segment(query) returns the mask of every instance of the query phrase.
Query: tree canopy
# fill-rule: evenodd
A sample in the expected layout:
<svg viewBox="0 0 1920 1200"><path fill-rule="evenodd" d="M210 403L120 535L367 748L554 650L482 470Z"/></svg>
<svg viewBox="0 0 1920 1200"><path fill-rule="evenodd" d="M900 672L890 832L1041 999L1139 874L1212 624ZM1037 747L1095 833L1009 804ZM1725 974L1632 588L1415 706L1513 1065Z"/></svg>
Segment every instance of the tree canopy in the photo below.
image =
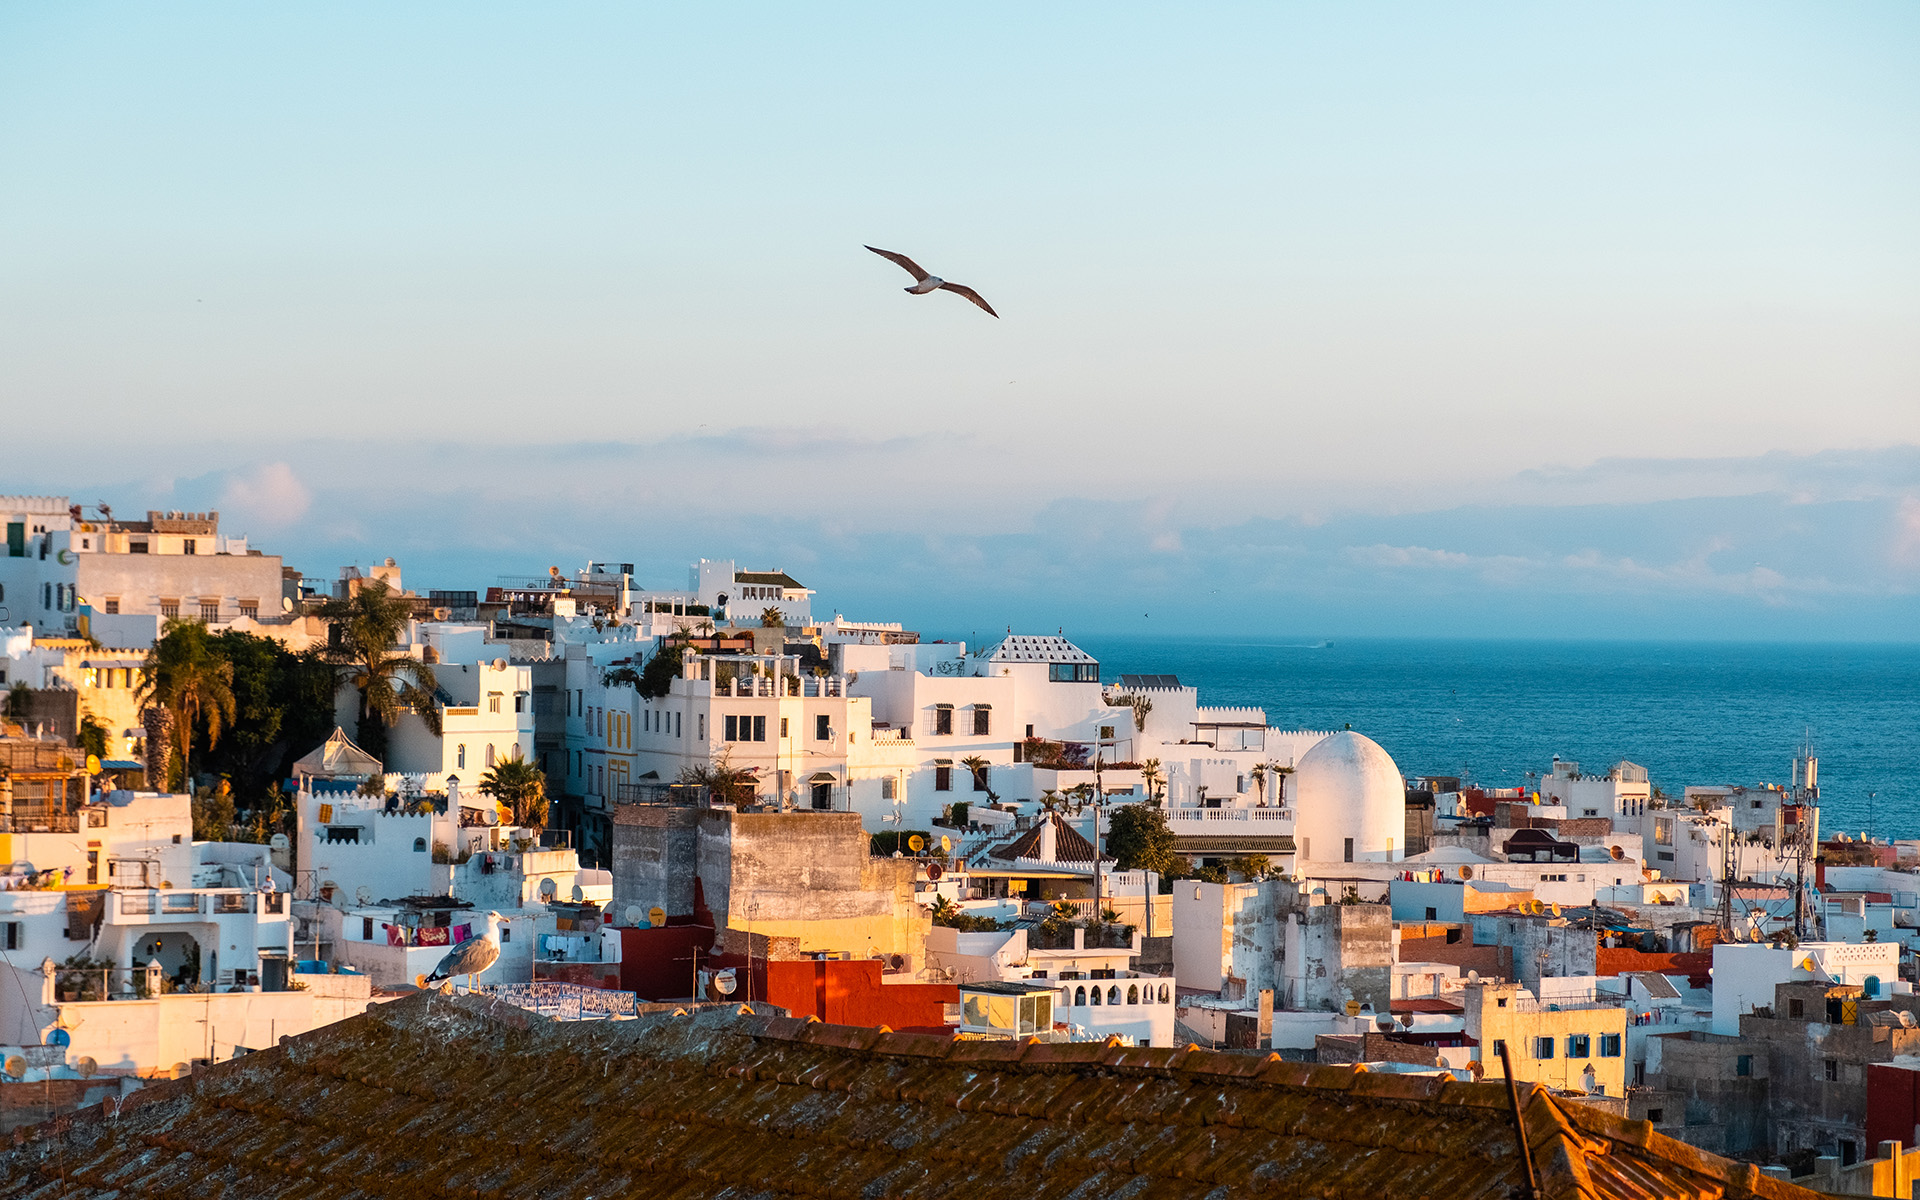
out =
<svg viewBox="0 0 1920 1200"><path fill-rule="evenodd" d="M360 698L356 740L361 747L382 760L386 755L387 730L397 724L407 707L415 711L433 734L441 733L441 712L435 693L439 684L431 665L396 649L412 615L412 607L405 597L394 594L384 580L372 580L347 597L329 600L320 606L317 614L330 624L329 658L339 670L341 680L355 686Z"/></svg>
<svg viewBox="0 0 1920 1200"><path fill-rule="evenodd" d="M160 636L149 650L137 693L143 701L164 708L172 715L174 737L180 756L180 786L192 791L191 748L193 738L203 725L208 745L217 745L226 726L235 719L236 705L232 690L233 666L214 652L207 626L200 621L175 617L167 619Z"/></svg>
<svg viewBox="0 0 1920 1200"><path fill-rule="evenodd" d="M517 748L512 756L502 759L482 776L477 787L482 793L491 796L508 811L512 824L536 829L545 825L549 808L544 775L540 768L522 757Z"/></svg>
<svg viewBox="0 0 1920 1200"><path fill-rule="evenodd" d="M1117 868L1124 871L1143 870L1167 874L1176 867L1175 837L1168 826L1164 812L1160 808L1128 803L1112 809L1104 849L1114 857Z"/></svg>

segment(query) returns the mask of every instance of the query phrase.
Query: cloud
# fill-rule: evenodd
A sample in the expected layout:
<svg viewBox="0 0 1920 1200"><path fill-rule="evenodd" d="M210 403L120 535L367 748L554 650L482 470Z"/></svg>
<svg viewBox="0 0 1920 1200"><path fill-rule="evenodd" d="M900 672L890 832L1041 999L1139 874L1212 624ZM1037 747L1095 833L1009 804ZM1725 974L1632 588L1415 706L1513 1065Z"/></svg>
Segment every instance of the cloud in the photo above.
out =
<svg viewBox="0 0 1920 1200"><path fill-rule="evenodd" d="M307 514L312 505L313 495L285 461L263 463L247 473L229 477L220 493L220 506L226 520L235 520L270 529L284 529Z"/></svg>

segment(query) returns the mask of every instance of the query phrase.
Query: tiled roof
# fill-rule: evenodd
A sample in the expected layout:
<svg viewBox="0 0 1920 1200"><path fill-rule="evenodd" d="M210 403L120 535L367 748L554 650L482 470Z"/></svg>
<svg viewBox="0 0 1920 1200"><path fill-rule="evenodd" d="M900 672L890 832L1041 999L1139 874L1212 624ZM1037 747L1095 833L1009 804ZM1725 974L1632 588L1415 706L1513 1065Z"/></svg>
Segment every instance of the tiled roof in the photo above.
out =
<svg viewBox="0 0 1920 1200"><path fill-rule="evenodd" d="M1009 635L987 651L986 657L989 661L1000 662L1035 661L1079 663L1095 663L1093 657L1063 636L1045 635Z"/></svg>
<svg viewBox="0 0 1920 1200"><path fill-rule="evenodd" d="M762 572L737 572L734 578L737 583L778 586L788 588L804 588L802 584L784 571Z"/></svg>
<svg viewBox="0 0 1920 1200"><path fill-rule="evenodd" d="M1029 831L1010 843L989 850L990 857L1002 860L1040 859L1042 826L1050 822L1056 830L1054 862L1092 864L1094 860L1094 847L1087 839L1062 820L1058 814L1049 812Z"/></svg>
<svg viewBox="0 0 1920 1200"><path fill-rule="evenodd" d="M710 1010L691 1016L560 1024L478 998L419 995L130 1097L110 1115L105 1105L15 1135L24 1142L0 1159L0 1198L194 1196L247 1197L731 1197L856 1196L970 1200L1004 1196L1278 1197L1353 1200L1385 1196L1488 1200L1516 1195L1525 1178L1503 1085L1309 1066L1258 1054L956 1039ZM1564 1100L1528 1083L1523 1104L1542 1198L1745 1197L1797 1200L1815 1195L1658 1134L1648 1126Z"/></svg>

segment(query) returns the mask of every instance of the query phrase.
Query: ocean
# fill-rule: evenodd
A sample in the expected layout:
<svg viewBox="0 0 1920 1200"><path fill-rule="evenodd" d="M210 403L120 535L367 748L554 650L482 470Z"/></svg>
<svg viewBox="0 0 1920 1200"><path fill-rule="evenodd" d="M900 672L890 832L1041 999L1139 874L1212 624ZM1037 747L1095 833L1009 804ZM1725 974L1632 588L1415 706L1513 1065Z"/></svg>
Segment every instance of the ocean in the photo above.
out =
<svg viewBox="0 0 1920 1200"><path fill-rule="evenodd" d="M1083 637L1074 639L1100 660L1104 680L1126 673L1173 674L1199 688L1203 705L1264 707L1271 726L1316 729L1354 728L1382 744L1405 774L1459 775L1488 786L1528 785L1530 772L1545 774L1556 754L1596 773L1625 758L1646 767L1653 782L1675 796L1687 785L1787 783L1796 748L1810 739L1819 760L1824 829L1902 838L1920 835L1920 646L1411 640L1169 639Z"/></svg>

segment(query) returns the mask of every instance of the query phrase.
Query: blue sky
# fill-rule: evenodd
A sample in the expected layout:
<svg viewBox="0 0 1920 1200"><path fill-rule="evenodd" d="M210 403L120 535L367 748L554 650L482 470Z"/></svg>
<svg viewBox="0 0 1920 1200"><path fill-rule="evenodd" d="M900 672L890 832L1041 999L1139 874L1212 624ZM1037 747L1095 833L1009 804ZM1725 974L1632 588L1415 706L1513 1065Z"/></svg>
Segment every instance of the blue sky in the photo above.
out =
<svg viewBox="0 0 1920 1200"><path fill-rule="evenodd" d="M9 441L57 448L10 460L4 490L55 490L130 508L205 504L312 574L394 553L419 586L466 586L588 556L635 560L666 585L699 553L804 569L837 608L935 627L1019 620L1127 631L1144 619L1244 619L1295 632L1912 638L1920 579L1920 8L1894 5L1402 5L833 7L437 6L10 5L0 12L0 381ZM987 295L1000 322L945 294L916 299L863 242L896 248Z"/></svg>

